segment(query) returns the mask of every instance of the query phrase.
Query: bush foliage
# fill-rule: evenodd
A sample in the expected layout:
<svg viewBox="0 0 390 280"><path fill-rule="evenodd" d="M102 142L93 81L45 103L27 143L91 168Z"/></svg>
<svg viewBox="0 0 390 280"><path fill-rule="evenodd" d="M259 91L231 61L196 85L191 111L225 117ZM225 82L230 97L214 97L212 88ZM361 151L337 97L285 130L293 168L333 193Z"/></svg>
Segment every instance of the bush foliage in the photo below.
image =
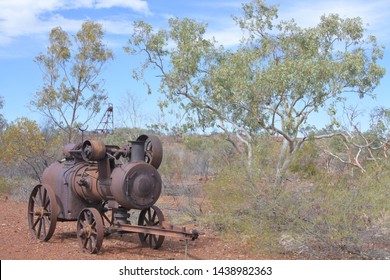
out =
<svg viewBox="0 0 390 280"><path fill-rule="evenodd" d="M389 158L376 163L367 173L352 177L348 172L342 176L331 174L318 166L317 150L311 145L304 148L291 169L290 178L282 188L276 188L266 175L268 169L262 168L262 176L253 177L250 181L243 165L237 164L221 170L216 178L207 184L206 191L212 205L207 218L208 223L217 230L231 237L245 242L254 250L267 251L273 253L286 253L297 254L304 258L389 258L389 252L373 250L376 243L389 244L390 238L388 234L390 227L390 189ZM262 153L266 157L270 157L266 153Z"/></svg>

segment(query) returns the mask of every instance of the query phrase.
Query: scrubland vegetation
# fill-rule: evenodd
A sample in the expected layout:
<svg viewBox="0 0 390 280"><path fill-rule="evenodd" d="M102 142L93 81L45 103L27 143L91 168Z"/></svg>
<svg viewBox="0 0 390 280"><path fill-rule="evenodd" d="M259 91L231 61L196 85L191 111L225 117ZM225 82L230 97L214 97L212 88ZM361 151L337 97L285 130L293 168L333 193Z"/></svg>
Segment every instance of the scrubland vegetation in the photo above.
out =
<svg viewBox="0 0 390 280"><path fill-rule="evenodd" d="M163 196L169 196L176 204L177 209L172 216L173 222L193 222L216 231L228 241L243 243L249 250L280 254L285 253L307 258L389 258L390 232L390 159L385 157L373 161L368 158L360 159L365 168L365 172L350 164L341 161L325 152L325 147L334 144L335 139L327 139L323 142L307 142L292 164L281 186L275 186L274 170L277 163L275 152L281 144L272 137L259 135L251 173L247 168L245 153L240 154L222 134L213 135L184 135L178 136L160 135L164 148L163 162L159 170L163 177ZM1 193L19 201L26 201L33 186L39 182L33 166L43 168L55 160L61 159L62 150L58 145L58 140L51 142L48 137L37 151L32 148L25 150L21 147L22 157L16 156L11 160L1 159L0 185ZM124 143L143 130L118 129L115 133L106 137L90 135L88 137L101 137L108 144Z"/></svg>
<svg viewBox="0 0 390 280"><path fill-rule="evenodd" d="M342 162L322 151L323 145L331 145L334 140L328 140L321 146L315 143L308 142L292 165L282 185L274 186L274 172L277 162L275 152L280 144L271 137L261 136L256 145L257 152L253 168L257 171L249 174L245 161L221 135L208 136L185 136L182 142L168 147L169 154L165 159L162 171L164 175L165 190L168 195L184 196L188 199L182 206L183 214L189 218L211 227L232 242L242 242L253 250L267 251L271 253L291 253L311 258L389 258L388 248L390 240L390 214L389 209L390 188L389 159L385 158L372 162L368 160L364 162L367 171L363 173L352 165Z"/></svg>

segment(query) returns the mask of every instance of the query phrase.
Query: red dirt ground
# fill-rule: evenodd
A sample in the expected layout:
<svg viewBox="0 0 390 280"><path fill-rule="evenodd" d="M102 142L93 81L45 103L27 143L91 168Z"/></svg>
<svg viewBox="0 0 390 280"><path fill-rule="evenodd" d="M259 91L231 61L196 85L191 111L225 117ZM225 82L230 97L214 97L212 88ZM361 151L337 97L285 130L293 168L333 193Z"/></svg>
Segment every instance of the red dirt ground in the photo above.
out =
<svg viewBox="0 0 390 280"><path fill-rule="evenodd" d="M18 202L3 196L0 199L1 210L0 213L0 260L76 260L80 259L105 260L125 259L134 260L185 259L185 241L174 238L166 237L162 247L158 250L141 247L137 234L128 234L124 235L114 234L104 238L103 245L99 253L95 255L93 255L80 251L75 232L76 228L76 222L58 222L53 237L47 242L41 242L31 238L28 227L27 214L27 203ZM267 255L251 253L238 243L229 243L224 241L210 230L201 228L200 231L205 232L197 240L189 242L187 259L213 260L234 259L276 259ZM193 228L188 225L188 229Z"/></svg>

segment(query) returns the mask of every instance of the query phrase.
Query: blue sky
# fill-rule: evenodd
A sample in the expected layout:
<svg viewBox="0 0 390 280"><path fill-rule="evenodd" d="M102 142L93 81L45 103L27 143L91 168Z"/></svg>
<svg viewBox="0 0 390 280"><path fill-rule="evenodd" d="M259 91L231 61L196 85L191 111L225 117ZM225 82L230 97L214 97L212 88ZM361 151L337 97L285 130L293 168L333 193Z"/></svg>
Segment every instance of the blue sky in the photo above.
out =
<svg viewBox="0 0 390 280"><path fill-rule="evenodd" d="M158 94L148 96L142 83L132 80L131 71L139 63L136 58L125 54L123 49L130 35L133 21L143 20L158 28L166 27L168 18L175 16L191 18L208 23L208 37L215 37L219 44L232 47L238 44L241 32L232 19L231 15L239 15L242 1L224 0L189 0L183 1L173 0L18 0L0 0L0 96L4 97L5 107L0 111L9 122L21 117L26 117L36 120L40 123L44 122L42 115L29 109L28 105L34 94L41 86L41 73L37 65L33 62L34 57L45 50L49 33L53 27L60 26L69 33L76 33L85 20L91 19L101 23L106 33L105 42L114 52L115 60L108 63L102 73L105 82L104 86L109 95L109 102L113 103L115 119L120 120L117 109L124 101L128 93L134 95L139 107L139 114L149 122L155 122L159 117L157 106ZM317 24L322 14L337 13L344 17L361 16L370 34L377 36L379 43L386 46L385 57L381 63L386 69L390 62L390 30L387 23L390 16L390 0L329 0L287 0L270 0L266 3L279 5L279 17L285 19L294 18L300 26L307 27ZM375 92L377 99L353 100L362 111L366 111L367 115L370 109L379 106L390 107L390 91L389 74L388 72ZM102 114L95 119L96 125Z"/></svg>

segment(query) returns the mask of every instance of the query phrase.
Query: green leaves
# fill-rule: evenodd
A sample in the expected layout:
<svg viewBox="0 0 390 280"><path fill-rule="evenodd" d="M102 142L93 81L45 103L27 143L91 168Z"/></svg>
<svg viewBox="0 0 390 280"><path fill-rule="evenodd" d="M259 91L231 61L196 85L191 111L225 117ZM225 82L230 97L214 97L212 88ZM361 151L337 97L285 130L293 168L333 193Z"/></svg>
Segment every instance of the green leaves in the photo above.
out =
<svg viewBox="0 0 390 280"><path fill-rule="evenodd" d="M213 40L208 40L204 38L206 29L206 25L189 19L183 19L173 18L169 20L169 29L154 31L151 25L144 22L134 22L134 34L133 34L124 50L130 54L143 55L145 59L141 66L133 72L133 77L139 80L143 80L150 91L152 82L144 79L145 70L150 69L157 72L157 74L161 79L159 91L164 94L165 100L160 101L160 107L164 109L170 104L175 103L184 111L187 119L186 127L194 127L194 123L208 125L204 121L209 118L207 97L205 85L203 83L207 74L209 63L215 57L212 55L214 52ZM203 120L197 119L200 116Z"/></svg>
<svg viewBox="0 0 390 280"><path fill-rule="evenodd" d="M376 63L383 55L383 48L378 46L374 36L365 37L365 32L361 18L341 18L338 14L323 15L318 26L303 28L297 25L294 20L277 22L278 11L276 6L267 6L263 0L254 0L243 5L243 16L234 18L246 35L243 39L241 45L231 50L216 46L215 40L205 40L206 24L187 19L173 18L169 20L169 29L156 31L149 25L141 22L135 24L135 31L126 49L130 54L146 55L141 69L136 72L137 79L143 79L145 71L150 68L157 71L161 78L159 91L164 94L167 102L162 104L175 103L183 110L187 117L186 127L203 128L221 128L226 132L236 133L247 146L249 155L252 135L263 131L284 137L289 149L281 149L280 164L284 170L302 144L302 137L313 131L307 124L312 113L345 97L345 93L355 92L361 97L371 95L384 74L384 68Z"/></svg>
<svg viewBox="0 0 390 280"><path fill-rule="evenodd" d="M99 76L103 66L110 60L113 59L113 52L103 44L103 34L102 26L92 21L87 21L83 23L80 31L73 37L73 41L70 39L68 34L59 27L53 28L49 37L50 46L47 48L46 53L38 55L35 60L42 70L43 76L43 85L41 90L37 91L35 96L31 103L33 107L48 117L62 130L67 134L68 141L71 141L74 133L75 126L79 124L83 125L100 111L100 106L107 98L105 91L102 87L103 80L99 80ZM79 119L82 111L84 116L83 120Z"/></svg>
<svg viewBox="0 0 390 280"><path fill-rule="evenodd" d="M2 147L1 160L7 163L9 163L25 159L29 157L32 154L38 153L40 151L45 147L45 143L44 138L40 131L39 127L35 121L31 121L26 118L20 118L11 123L4 133L2 141Z"/></svg>

